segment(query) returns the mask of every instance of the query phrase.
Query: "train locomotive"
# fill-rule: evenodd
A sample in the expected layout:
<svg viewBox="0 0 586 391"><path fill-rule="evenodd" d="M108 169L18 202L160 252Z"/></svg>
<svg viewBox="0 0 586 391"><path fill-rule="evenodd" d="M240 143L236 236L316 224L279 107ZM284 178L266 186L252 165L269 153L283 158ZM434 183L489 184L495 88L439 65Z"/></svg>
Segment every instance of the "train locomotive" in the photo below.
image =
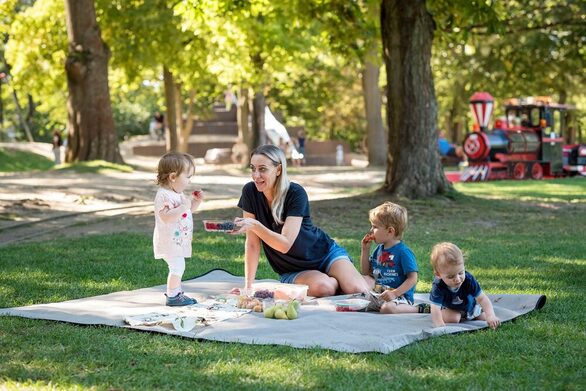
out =
<svg viewBox="0 0 586 391"><path fill-rule="evenodd" d="M578 174L586 176L586 145L575 143L575 126L572 125L574 106L552 103L550 97L534 97L522 99L510 99L505 102L505 117L496 120L493 128L489 131L488 126L493 110L494 98L486 92L477 92L469 99L476 121L472 131L464 138L463 149L468 158L469 165L461 175L460 180L466 182L482 181L500 179L537 179Z"/></svg>

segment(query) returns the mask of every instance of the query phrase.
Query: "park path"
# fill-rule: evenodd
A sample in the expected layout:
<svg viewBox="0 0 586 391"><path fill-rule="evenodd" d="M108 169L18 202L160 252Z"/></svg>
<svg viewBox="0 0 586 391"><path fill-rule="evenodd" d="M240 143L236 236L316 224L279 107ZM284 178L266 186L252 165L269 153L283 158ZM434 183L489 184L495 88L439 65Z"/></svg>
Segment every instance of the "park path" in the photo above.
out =
<svg viewBox="0 0 586 391"><path fill-rule="evenodd" d="M157 159L125 155L125 161L139 168L131 173L112 171L101 173L78 173L68 170L16 173L0 173L0 246L26 240L45 239L61 236L76 236L93 233L128 231L151 231L154 223L152 216L152 203L156 190L154 182ZM384 169L349 167L307 167L291 170L290 179L305 186L311 201L344 197L381 186L384 179ZM234 165L213 165L197 164L196 174L192 180L192 187L204 189L206 199L201 208L202 211L236 207L242 186L250 180L248 172Z"/></svg>

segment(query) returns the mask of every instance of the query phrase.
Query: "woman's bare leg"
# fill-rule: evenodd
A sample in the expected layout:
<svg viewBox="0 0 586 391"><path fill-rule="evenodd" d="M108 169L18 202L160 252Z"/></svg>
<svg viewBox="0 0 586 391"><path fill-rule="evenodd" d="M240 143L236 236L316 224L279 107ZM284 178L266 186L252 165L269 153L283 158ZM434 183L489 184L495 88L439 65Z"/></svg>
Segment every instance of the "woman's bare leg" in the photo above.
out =
<svg viewBox="0 0 586 391"><path fill-rule="evenodd" d="M298 275L294 281L297 284L304 284L309 286L308 293L309 296L320 297L332 296L336 294L339 286L338 281L334 278L317 270L309 270Z"/></svg>
<svg viewBox="0 0 586 391"><path fill-rule="evenodd" d="M347 294L368 292L371 288L365 280L352 263L343 259L340 259L332 264L328 274L337 280L342 293Z"/></svg>

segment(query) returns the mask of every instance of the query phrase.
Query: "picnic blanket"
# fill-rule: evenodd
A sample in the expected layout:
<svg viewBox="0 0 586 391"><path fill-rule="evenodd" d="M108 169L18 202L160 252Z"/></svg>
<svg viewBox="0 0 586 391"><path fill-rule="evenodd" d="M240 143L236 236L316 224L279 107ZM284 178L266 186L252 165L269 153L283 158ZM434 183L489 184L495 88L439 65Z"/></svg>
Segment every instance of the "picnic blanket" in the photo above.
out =
<svg viewBox="0 0 586 391"><path fill-rule="evenodd" d="M0 309L0 315L5 315L67 322L86 325L105 325L151 331L197 339L254 344L269 344L286 345L299 348L322 348L351 353L370 352L388 353L414 342L436 336L486 328L487 324L483 321L468 321L433 329L430 314L413 314L385 315L367 312L336 312L333 306L320 304L315 300L301 306L298 319L292 320L265 319L262 313L238 311L209 300L227 293L231 288L243 286L244 279L220 269L215 269L201 276L182 282L187 295L197 298L200 304L187 307L165 307L164 302L164 285L61 302ZM496 314L502 321L508 321L539 308L545 304L545 296L525 294L494 294L488 295L493 303ZM186 316L196 320L196 326L188 331L179 327L175 328L173 322ZM428 302L428 294L415 294L415 302Z"/></svg>

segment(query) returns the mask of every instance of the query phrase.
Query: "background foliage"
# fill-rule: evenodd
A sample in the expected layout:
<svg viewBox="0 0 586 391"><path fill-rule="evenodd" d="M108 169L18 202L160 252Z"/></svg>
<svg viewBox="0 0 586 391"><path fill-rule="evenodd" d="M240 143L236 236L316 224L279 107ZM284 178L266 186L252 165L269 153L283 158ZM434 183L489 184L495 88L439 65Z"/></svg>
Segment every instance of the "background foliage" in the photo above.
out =
<svg viewBox="0 0 586 391"><path fill-rule="evenodd" d="M363 0L342 3L328 0L271 2L267 1L205 0L177 2L169 0L137 1L112 1L98 0L95 5L103 39L111 50L110 86L115 118L120 138L147 132L149 116L157 109L163 110L162 70L165 65L186 89L195 91L197 112L203 116L214 101L223 101L223 90L230 86L265 91L271 109L280 111L289 125L305 125L310 138L323 139L342 138L357 146L363 142L366 127L360 73L370 44L380 49L377 1ZM497 100L495 116L500 114L502 100L508 97L549 94L555 100L576 104L583 112L586 107L585 83L586 79L586 33L586 2L541 0L492 2L471 2L463 0L443 0L429 3L428 7L437 24L433 52L433 67L439 111L438 126L447 130L459 142L470 125L471 116L466 102L475 90L488 90ZM24 134L17 119L13 95L16 90L21 107L31 113L28 117L36 139L45 140L53 127L64 128L66 121L66 85L63 65L67 47L62 0L5 0L0 3L1 18L0 71L9 75L2 81L0 137L5 139L9 128L15 129L17 138L24 139ZM585 127L585 116L580 114L580 129ZM381 76L381 92L386 88Z"/></svg>

